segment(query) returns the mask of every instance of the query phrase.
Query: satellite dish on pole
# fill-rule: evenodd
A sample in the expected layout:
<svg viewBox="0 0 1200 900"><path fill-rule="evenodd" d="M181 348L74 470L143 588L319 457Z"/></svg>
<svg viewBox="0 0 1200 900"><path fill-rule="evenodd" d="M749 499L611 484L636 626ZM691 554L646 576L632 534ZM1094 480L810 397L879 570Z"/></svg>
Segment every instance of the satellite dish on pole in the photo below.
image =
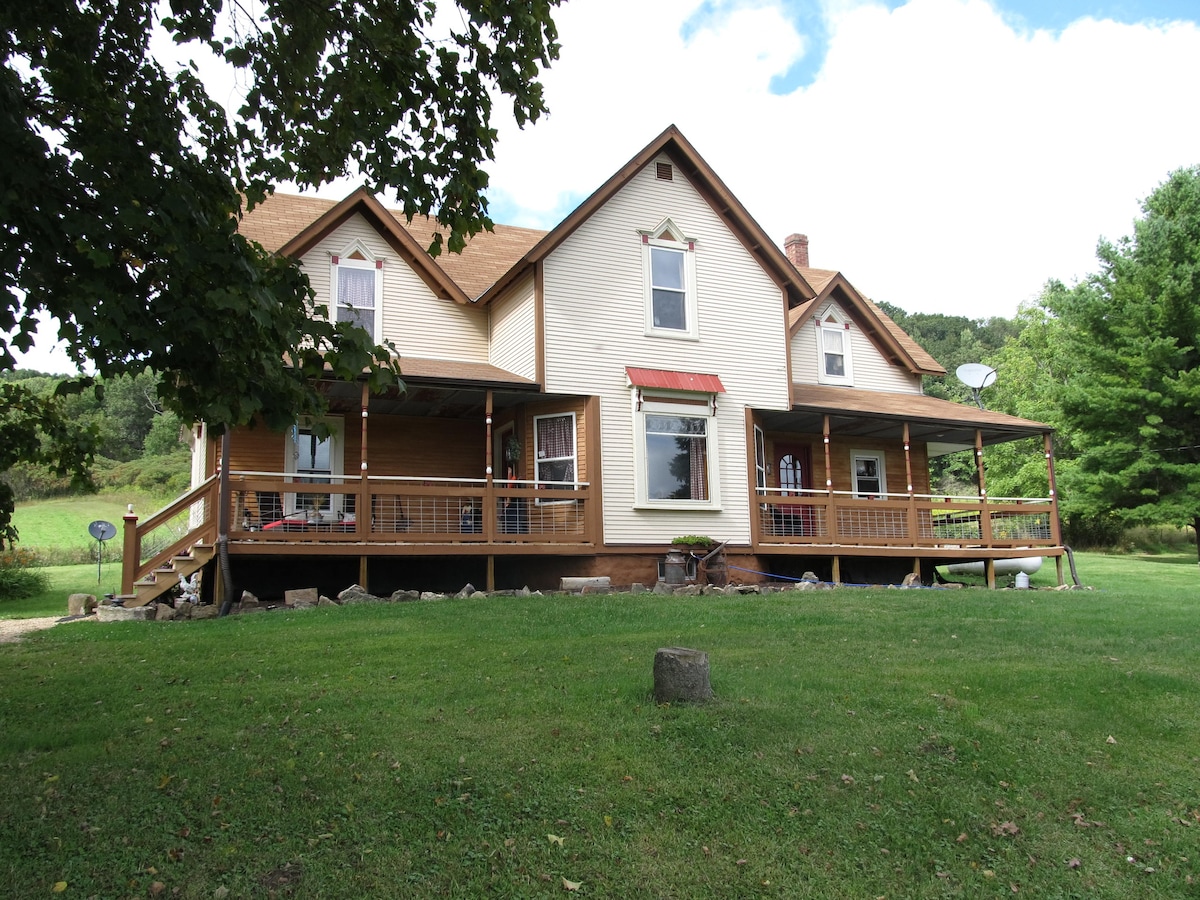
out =
<svg viewBox="0 0 1200 900"><path fill-rule="evenodd" d="M986 365L979 363L968 363L960 366L956 369L956 377L965 385L971 388L975 400L980 409L984 408L981 398L981 390L995 383L997 376L996 370Z"/></svg>
<svg viewBox="0 0 1200 900"><path fill-rule="evenodd" d="M115 536L117 530L114 524L105 520L95 520L89 524L88 529L90 535L98 541L98 585L102 579L102 571L103 543Z"/></svg>

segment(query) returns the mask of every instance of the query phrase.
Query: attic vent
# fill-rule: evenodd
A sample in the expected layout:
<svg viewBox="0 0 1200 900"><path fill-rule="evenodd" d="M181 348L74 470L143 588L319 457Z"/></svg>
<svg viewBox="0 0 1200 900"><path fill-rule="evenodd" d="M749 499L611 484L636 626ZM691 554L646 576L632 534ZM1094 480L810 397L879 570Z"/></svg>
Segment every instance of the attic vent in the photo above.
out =
<svg viewBox="0 0 1200 900"><path fill-rule="evenodd" d="M660 162L656 164L656 177L660 180L669 181L673 181L673 168L671 164Z"/></svg>

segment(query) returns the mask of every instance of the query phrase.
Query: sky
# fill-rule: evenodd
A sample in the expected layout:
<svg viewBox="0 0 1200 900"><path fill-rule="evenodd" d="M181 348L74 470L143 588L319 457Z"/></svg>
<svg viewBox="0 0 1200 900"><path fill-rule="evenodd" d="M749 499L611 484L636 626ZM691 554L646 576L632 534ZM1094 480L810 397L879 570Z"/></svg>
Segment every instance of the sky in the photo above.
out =
<svg viewBox="0 0 1200 900"><path fill-rule="evenodd" d="M840 270L865 296L914 312L1011 317L1053 277L1069 284L1096 270L1096 242L1130 235L1144 198L1175 169L1200 164L1200 118L1195 111L1200 79L1200 6L1189 0L597 0L567 0L554 14L563 50L542 79L551 114L522 130L503 115L488 195L495 222L550 229L670 124L676 125L777 244L794 231L809 235L812 266ZM63 371L42 343L22 367ZM353 188L339 183L320 193L339 199Z"/></svg>

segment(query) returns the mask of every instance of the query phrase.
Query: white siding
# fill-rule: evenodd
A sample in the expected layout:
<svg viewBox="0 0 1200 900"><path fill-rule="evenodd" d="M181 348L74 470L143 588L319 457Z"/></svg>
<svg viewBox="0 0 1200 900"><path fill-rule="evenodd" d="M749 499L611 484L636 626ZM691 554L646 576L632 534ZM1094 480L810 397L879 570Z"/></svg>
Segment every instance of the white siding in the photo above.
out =
<svg viewBox="0 0 1200 900"><path fill-rule="evenodd" d="M921 377L892 364L885 358L861 329L852 324L848 332L853 378L852 388L907 393L921 393ZM792 379L797 384L818 384L818 373L820 364L819 339L814 321L810 317L800 325L791 342L792 354ZM848 319L840 305L835 302L821 308L823 313L831 307Z"/></svg>
<svg viewBox="0 0 1200 900"><path fill-rule="evenodd" d="M677 168L671 182L656 179L654 160L549 256L543 268L547 391L600 396L605 533L607 543L659 543L685 533L704 533L721 540L748 541L750 532L744 408L787 409L786 330L782 293ZM633 438L634 412L624 367L629 366L718 374L728 393L719 396L717 418L722 507L719 511L636 509ZM652 229L668 217L695 242L699 340L652 337L645 334L643 251L638 229Z"/></svg>
<svg viewBox="0 0 1200 900"><path fill-rule="evenodd" d="M360 216L355 215L306 253L301 263L316 293L318 304L330 306L330 258L335 255L343 255L357 241L365 247L373 258L383 259L383 307L381 340L393 340L401 356L488 362L487 314L485 310L462 306L451 300L435 295L415 271L397 255L377 231Z"/></svg>
<svg viewBox="0 0 1200 900"><path fill-rule="evenodd" d="M536 313L534 279L531 275L521 281L503 297L490 304L491 314L491 336L490 363L507 371L532 379L536 378Z"/></svg>

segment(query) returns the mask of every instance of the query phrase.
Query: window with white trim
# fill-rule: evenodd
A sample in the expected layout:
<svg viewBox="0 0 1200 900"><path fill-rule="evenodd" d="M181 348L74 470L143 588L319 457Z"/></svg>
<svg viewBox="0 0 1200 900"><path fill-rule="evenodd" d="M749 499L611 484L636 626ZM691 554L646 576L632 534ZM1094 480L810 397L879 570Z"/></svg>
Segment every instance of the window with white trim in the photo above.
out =
<svg viewBox="0 0 1200 900"><path fill-rule="evenodd" d="M861 499L881 499L887 494L886 475L883 453L879 451L852 451L851 468L854 496Z"/></svg>
<svg viewBox="0 0 1200 900"><path fill-rule="evenodd" d="M382 312L382 260L370 259L364 248L354 246L348 255L331 257L331 291L333 299L333 321L338 322L348 321L363 328L377 343L380 339Z"/></svg>
<svg viewBox="0 0 1200 900"><path fill-rule="evenodd" d="M635 448L637 503L652 506L716 508L720 503L717 452L717 426L712 394L694 394L683 397L650 395L643 397L638 393L635 430L637 444Z"/></svg>
<svg viewBox="0 0 1200 900"><path fill-rule="evenodd" d="M677 227L668 219L652 231L642 232L645 280L646 332L653 335L690 338L698 337L697 307L695 283L695 242L684 237Z"/></svg>
<svg viewBox="0 0 1200 900"><path fill-rule="evenodd" d="M285 470L290 476L289 481L313 485L314 490L285 494L284 503L286 513L308 511L325 516L354 510L345 508L344 494L333 492L343 482L343 420L339 417L330 417L319 421L323 427L319 427L311 420L300 421L289 431L285 454Z"/></svg>
<svg viewBox="0 0 1200 900"><path fill-rule="evenodd" d="M834 308L830 308L817 319L816 324L818 359L818 382L824 384L838 384L849 385L853 384L853 374L849 320L844 317Z"/></svg>
<svg viewBox="0 0 1200 900"><path fill-rule="evenodd" d="M567 413L534 417L535 459L537 487L545 487L559 490L575 488L577 480L577 460L576 419L574 411Z"/></svg>

